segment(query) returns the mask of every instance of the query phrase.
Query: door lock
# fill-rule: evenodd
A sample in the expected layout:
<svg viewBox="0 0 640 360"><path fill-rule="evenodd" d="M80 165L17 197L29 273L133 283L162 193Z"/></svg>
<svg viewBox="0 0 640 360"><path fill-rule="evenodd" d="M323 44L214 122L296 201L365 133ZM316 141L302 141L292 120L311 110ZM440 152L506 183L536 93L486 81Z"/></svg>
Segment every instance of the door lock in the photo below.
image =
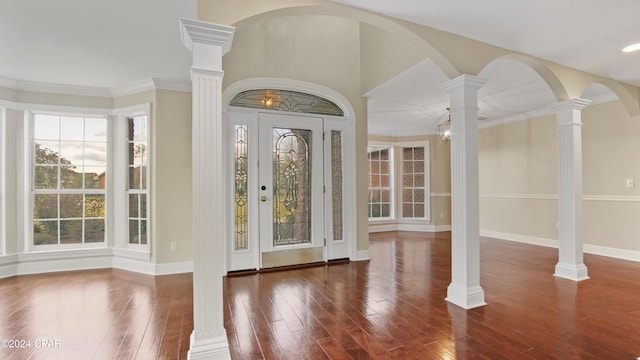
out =
<svg viewBox="0 0 640 360"><path fill-rule="evenodd" d="M261 200L262 202L266 202L267 200L267 196L261 196Z"/></svg>

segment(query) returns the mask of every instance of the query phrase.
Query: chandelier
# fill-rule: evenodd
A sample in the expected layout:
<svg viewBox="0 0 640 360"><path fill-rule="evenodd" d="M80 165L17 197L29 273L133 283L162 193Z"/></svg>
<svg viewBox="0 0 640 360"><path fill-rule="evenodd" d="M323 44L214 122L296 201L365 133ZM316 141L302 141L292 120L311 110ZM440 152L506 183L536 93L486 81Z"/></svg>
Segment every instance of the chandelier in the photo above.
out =
<svg viewBox="0 0 640 360"><path fill-rule="evenodd" d="M441 139L446 142L449 142L451 139L451 121L450 108L446 108L446 109L449 113L448 114L448 119L444 122L441 123L437 125L439 134Z"/></svg>

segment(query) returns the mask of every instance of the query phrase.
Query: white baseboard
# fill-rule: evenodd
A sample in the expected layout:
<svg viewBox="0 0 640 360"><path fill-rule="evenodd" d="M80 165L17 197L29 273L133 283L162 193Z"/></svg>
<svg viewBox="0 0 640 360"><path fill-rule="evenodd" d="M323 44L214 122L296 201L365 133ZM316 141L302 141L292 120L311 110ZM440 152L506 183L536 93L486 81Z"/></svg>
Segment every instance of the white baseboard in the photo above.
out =
<svg viewBox="0 0 640 360"><path fill-rule="evenodd" d="M355 261L366 261L371 259L369 250L357 250L356 257L354 260Z"/></svg>
<svg viewBox="0 0 640 360"><path fill-rule="evenodd" d="M401 231L424 232L434 232L451 231L451 225L434 225L430 224L408 223L397 223L370 223L368 229L369 233L385 232L390 231Z"/></svg>
<svg viewBox="0 0 640 360"><path fill-rule="evenodd" d="M193 273L193 261L186 261L184 262L166 263L156 264L155 267L154 275L158 276L163 275L168 275L186 273Z"/></svg>
<svg viewBox="0 0 640 360"><path fill-rule="evenodd" d="M558 240L553 239L529 236L517 234L498 232L486 230L480 230L480 235L482 236L511 241L529 244L554 248L558 248L559 244ZM583 249L584 253L632 261L640 262L640 251L631 250L600 246L596 245L584 244Z"/></svg>
<svg viewBox="0 0 640 360"><path fill-rule="evenodd" d="M0 256L0 279L19 275L23 275L96 269L113 268L154 276L176 274L193 272L193 263L190 261L170 263L153 264L149 258L149 254L136 254L118 249L105 248L101 249L94 249L67 251L38 252Z"/></svg>
<svg viewBox="0 0 640 360"><path fill-rule="evenodd" d="M0 279L15 276L17 275L17 255L7 255L5 256L0 256Z"/></svg>

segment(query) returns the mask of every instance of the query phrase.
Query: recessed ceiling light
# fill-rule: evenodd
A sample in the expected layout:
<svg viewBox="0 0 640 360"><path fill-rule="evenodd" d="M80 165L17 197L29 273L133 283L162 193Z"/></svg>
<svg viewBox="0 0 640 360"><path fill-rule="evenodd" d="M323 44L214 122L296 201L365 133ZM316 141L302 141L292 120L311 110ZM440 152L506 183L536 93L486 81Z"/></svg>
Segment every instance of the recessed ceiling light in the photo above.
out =
<svg viewBox="0 0 640 360"><path fill-rule="evenodd" d="M632 52L635 51L640 50L640 43L636 43L625 47L622 51L626 53Z"/></svg>

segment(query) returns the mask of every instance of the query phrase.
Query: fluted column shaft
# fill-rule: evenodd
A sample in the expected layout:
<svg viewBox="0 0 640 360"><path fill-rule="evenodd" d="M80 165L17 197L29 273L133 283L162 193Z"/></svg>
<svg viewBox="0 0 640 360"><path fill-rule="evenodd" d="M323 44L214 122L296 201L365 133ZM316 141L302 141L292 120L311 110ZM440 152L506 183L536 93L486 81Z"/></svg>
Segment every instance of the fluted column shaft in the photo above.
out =
<svg viewBox="0 0 640 360"><path fill-rule="evenodd" d="M193 254L193 304L194 328L191 338L189 359L230 359L229 346L224 326L223 307L223 278L225 270L225 240L227 221L225 207L220 205L220 199L225 199L225 164L223 156L222 91L222 56L230 49L234 28L198 21L181 19L183 42L193 53L193 64L191 68L192 90L192 228Z"/></svg>
<svg viewBox="0 0 640 360"><path fill-rule="evenodd" d="M480 285L479 220L479 181L478 158L478 106L477 95L478 89L486 82L476 77L468 75L462 75L443 84L442 88L450 94L451 121L451 157L452 257L452 281L447 290L447 301L466 309L474 308L485 305L484 292Z"/></svg>
<svg viewBox="0 0 640 360"><path fill-rule="evenodd" d="M555 268L555 276L570 279L576 281L584 280L589 278L587 269L583 262L583 195L582 160L582 134L581 111L591 102L583 99L573 99L554 104L552 108L556 111L557 125L558 157L558 189L559 199L558 203L559 245L559 261Z"/></svg>

